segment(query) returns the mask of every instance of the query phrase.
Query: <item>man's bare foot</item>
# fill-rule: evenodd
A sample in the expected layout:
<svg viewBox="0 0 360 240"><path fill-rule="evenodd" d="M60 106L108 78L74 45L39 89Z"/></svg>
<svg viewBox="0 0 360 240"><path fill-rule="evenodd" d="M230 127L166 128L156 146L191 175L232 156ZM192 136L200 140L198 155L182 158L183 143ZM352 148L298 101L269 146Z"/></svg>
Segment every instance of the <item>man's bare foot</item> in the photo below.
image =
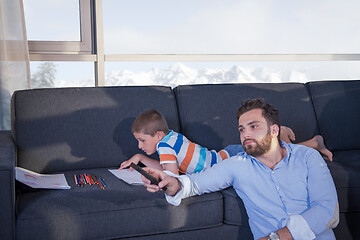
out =
<svg viewBox="0 0 360 240"><path fill-rule="evenodd" d="M333 155L331 151L326 148L328 147L325 146L323 137L321 135L317 135L313 137L314 140L317 145L314 148L319 151L325 160L333 161Z"/></svg>
<svg viewBox="0 0 360 240"><path fill-rule="evenodd" d="M295 141L295 135L291 128L285 126L281 126L280 135L280 139L285 142L288 143L292 143L290 142Z"/></svg>

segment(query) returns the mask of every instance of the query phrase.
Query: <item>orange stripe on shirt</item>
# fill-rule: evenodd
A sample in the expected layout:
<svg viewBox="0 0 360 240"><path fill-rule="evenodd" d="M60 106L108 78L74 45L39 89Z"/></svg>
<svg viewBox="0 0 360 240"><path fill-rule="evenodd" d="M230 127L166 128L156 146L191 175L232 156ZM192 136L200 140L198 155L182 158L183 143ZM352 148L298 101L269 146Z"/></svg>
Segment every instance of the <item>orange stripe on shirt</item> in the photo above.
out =
<svg viewBox="0 0 360 240"><path fill-rule="evenodd" d="M185 173L193 157L193 155L195 148L195 144L189 141L190 144L189 145L186 155L179 168L179 170L181 173Z"/></svg>
<svg viewBox="0 0 360 240"><path fill-rule="evenodd" d="M228 158L228 157L227 153L225 151L221 150L219 153L223 161L224 160Z"/></svg>
<svg viewBox="0 0 360 240"><path fill-rule="evenodd" d="M171 154L160 154L160 163L166 161L176 162L177 159L175 155Z"/></svg>

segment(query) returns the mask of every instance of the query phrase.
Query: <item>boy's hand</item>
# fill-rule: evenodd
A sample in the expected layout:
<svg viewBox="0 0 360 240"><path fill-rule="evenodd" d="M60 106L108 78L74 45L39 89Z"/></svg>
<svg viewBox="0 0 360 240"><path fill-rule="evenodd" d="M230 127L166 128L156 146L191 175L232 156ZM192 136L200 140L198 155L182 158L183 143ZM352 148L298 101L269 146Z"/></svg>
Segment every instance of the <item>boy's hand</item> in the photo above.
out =
<svg viewBox="0 0 360 240"><path fill-rule="evenodd" d="M122 162L119 168L119 170L124 169L130 167L129 170L131 171L133 170L130 166L131 163L133 163L137 165L139 163L140 159L138 155L140 154L137 154L133 156L133 157L126 161Z"/></svg>
<svg viewBox="0 0 360 240"><path fill-rule="evenodd" d="M179 181L175 178L168 175L162 171L157 169L147 167L143 169L160 181L158 185L151 184L150 180L149 180L143 176L141 176L143 183L144 181L144 186L147 187L147 191L152 192L156 192L160 190L162 188L166 186L168 188L165 192L166 194L170 196L174 196L178 191L180 184L179 186Z"/></svg>
<svg viewBox="0 0 360 240"><path fill-rule="evenodd" d="M295 141L295 134L292 130L291 128L285 126L281 126L280 137L281 140L287 143L291 143L291 142Z"/></svg>

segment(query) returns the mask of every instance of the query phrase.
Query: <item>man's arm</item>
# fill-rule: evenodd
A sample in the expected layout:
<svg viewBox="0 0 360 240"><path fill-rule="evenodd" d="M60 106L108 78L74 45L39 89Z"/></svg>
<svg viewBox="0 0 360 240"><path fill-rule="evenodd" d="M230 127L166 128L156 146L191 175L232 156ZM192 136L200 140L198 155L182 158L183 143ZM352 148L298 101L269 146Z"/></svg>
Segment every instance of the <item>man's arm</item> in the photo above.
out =
<svg viewBox="0 0 360 240"><path fill-rule="evenodd" d="M319 153L314 150L306 152L305 158L307 159L308 173L308 180L307 187L308 185L309 208L299 215L293 215L288 220L287 226L294 238L294 239L303 238L303 229L307 227L317 236L329 229L336 227L339 220L338 204L337 195L334 183L329 170L325 162Z"/></svg>
<svg viewBox="0 0 360 240"><path fill-rule="evenodd" d="M179 169L177 163L165 163L161 164L161 165L163 169L163 170L172 172L173 173L177 175L179 175Z"/></svg>
<svg viewBox="0 0 360 240"><path fill-rule="evenodd" d="M167 186L168 190L166 192L168 202L174 205L178 205L181 203L181 199L191 196L195 195L199 195L205 193L217 191L223 189L232 185L233 180L233 176L234 162L229 159L219 163L208 169L199 173L188 175L184 175L178 176L169 172L163 172L148 168L143 168L155 177L161 180L158 186L152 185L150 182L143 178L144 184L148 191L153 192L159 191L162 187Z"/></svg>

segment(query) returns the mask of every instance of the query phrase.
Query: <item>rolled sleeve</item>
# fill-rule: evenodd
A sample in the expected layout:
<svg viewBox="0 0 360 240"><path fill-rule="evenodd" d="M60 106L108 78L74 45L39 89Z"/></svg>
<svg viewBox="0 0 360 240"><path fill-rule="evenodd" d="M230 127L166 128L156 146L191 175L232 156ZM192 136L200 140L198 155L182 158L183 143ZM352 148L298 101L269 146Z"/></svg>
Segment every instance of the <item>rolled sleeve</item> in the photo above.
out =
<svg viewBox="0 0 360 240"><path fill-rule="evenodd" d="M233 178L233 174L231 174L233 167L233 160L230 158L229 160L223 161L199 173L188 175L181 175L179 176L167 171L165 173L178 179L181 186L179 190L176 195L172 196L166 196L167 201L171 204L177 206L181 204L181 199L196 195L200 195L205 193L214 192L228 187L232 184Z"/></svg>
<svg viewBox="0 0 360 240"><path fill-rule="evenodd" d="M165 194L166 199L168 202L169 203L175 206L179 206L181 204L181 200L184 198L191 196L190 194L191 184L190 179L185 175L177 175L169 171L163 171L170 176L174 177L178 179L180 184L180 188L176 195L172 196Z"/></svg>
<svg viewBox="0 0 360 240"><path fill-rule="evenodd" d="M311 230L305 219L300 215L294 215L290 217L289 217L286 225L290 232L294 240L295 239L306 239L310 240L315 239L316 236L315 235Z"/></svg>

